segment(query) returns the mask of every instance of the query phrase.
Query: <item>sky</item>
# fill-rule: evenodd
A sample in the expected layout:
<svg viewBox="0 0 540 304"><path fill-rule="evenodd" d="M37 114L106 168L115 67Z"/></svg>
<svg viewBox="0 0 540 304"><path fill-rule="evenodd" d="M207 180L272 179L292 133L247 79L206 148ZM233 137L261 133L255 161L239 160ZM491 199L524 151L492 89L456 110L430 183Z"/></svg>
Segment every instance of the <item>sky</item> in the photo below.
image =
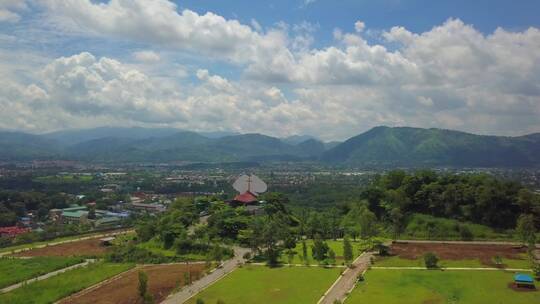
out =
<svg viewBox="0 0 540 304"><path fill-rule="evenodd" d="M111 126L172 127L196 131L231 131L243 133L260 133L281 137L299 134L312 135L324 140L342 140L381 125L454 129L473 133L516 136L540 131L540 1L502 1L346 0L230 1L200 0L178 1L160 0L0 0L0 129L39 133L66 129Z"/></svg>

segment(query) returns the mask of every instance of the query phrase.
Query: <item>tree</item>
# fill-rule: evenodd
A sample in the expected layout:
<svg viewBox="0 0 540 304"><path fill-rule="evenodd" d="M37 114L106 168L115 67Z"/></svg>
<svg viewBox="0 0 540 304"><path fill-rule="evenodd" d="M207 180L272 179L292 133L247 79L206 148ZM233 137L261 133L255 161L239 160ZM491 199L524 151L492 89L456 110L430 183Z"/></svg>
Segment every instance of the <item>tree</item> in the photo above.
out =
<svg viewBox="0 0 540 304"><path fill-rule="evenodd" d="M395 241L399 236L403 228L404 222L404 218L403 214L400 209L400 208L395 207L397 208L393 208L390 212L390 218L392 223L392 227L393 237Z"/></svg>
<svg viewBox="0 0 540 304"><path fill-rule="evenodd" d="M139 296L144 300L145 297L147 293L148 278L146 273L142 271L139 271L138 274L139 286L138 284Z"/></svg>
<svg viewBox="0 0 540 304"><path fill-rule="evenodd" d="M516 231L519 235L520 239L524 244L528 244L532 242L534 243L535 236L536 230L534 222L534 216L531 214L523 214L519 216L516 227Z"/></svg>
<svg viewBox="0 0 540 304"><path fill-rule="evenodd" d="M437 256L433 253L432 252L428 252L424 254L424 260L426 268L436 268L439 266L437 265L439 260Z"/></svg>
<svg viewBox="0 0 540 304"><path fill-rule="evenodd" d="M309 264L309 260L307 250L307 246L305 240L302 240L302 258L304 262L306 265Z"/></svg>
<svg viewBox="0 0 540 304"><path fill-rule="evenodd" d="M200 298L197 298L196 303L197 304L205 304L204 300Z"/></svg>
<svg viewBox="0 0 540 304"><path fill-rule="evenodd" d="M499 255L495 255L494 258L494 262L497 266L501 266L503 262L502 263L502 259Z"/></svg>
<svg viewBox="0 0 540 304"><path fill-rule="evenodd" d="M352 246L348 237L346 235L343 241L343 245L344 257L345 261L349 266L352 261L353 257L353 251Z"/></svg>
<svg viewBox="0 0 540 304"><path fill-rule="evenodd" d="M331 265L335 265L336 261L336 255L334 251L330 248L328 251L328 258L329 262Z"/></svg>
<svg viewBox="0 0 540 304"><path fill-rule="evenodd" d="M318 261L322 261L326 258L328 253L329 247L326 243L322 241L319 235L317 235L314 240L314 244L312 247L312 255L314 259Z"/></svg>
<svg viewBox="0 0 540 304"><path fill-rule="evenodd" d="M146 273L142 271L139 271L138 276L139 280L139 284L138 288L139 294L144 304L153 304L153 297L152 295L148 293L148 278Z"/></svg>
<svg viewBox="0 0 540 304"><path fill-rule="evenodd" d="M472 232L471 231L468 227L469 226L461 225L459 227L460 237L461 235L461 240L465 241L469 241L473 240L474 237Z"/></svg>
<svg viewBox="0 0 540 304"><path fill-rule="evenodd" d="M534 262L533 268L534 269L532 269L535 276L537 280L540 280L540 263L536 262L535 264Z"/></svg>
<svg viewBox="0 0 540 304"><path fill-rule="evenodd" d="M192 281L191 283L191 275L190 271L185 271L183 275L184 275L184 281L185 285L191 285Z"/></svg>

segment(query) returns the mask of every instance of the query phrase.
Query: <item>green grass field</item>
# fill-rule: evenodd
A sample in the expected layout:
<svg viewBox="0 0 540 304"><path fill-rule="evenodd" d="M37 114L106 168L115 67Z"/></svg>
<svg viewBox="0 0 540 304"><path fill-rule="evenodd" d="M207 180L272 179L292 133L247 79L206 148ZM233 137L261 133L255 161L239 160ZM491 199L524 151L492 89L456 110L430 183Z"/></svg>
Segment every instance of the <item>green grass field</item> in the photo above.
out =
<svg viewBox="0 0 540 304"><path fill-rule="evenodd" d="M358 284L344 304L382 303L387 304L451 303L483 304L487 303L494 304L525 304L540 303L540 291L528 292L518 292L508 288L507 284L513 281L513 273L501 271L451 271L429 270L377 270L369 270L365 276L365 281Z"/></svg>
<svg viewBox="0 0 540 304"><path fill-rule="evenodd" d="M424 260L421 258L413 260L409 259L404 259L397 256L392 256L388 257L383 257L376 260L373 266L390 267L425 267ZM441 267L461 267L480 268L493 267L482 264L479 259L465 259L461 260L442 260L437 264ZM524 253L519 259L502 259L502 262L506 268L529 269L531 268L531 262L527 258Z"/></svg>
<svg viewBox="0 0 540 304"><path fill-rule="evenodd" d="M133 267L133 265L125 264L110 264L101 262L82 268L78 268L58 275L45 280L32 283L5 294L0 294L0 303L19 304L38 304L53 303L56 301L97 283Z"/></svg>
<svg viewBox="0 0 540 304"><path fill-rule="evenodd" d="M42 257L35 257L37 258L26 259L0 258L0 288L4 287L36 277L50 272L76 264L82 262L83 260L79 258Z"/></svg>
<svg viewBox="0 0 540 304"><path fill-rule="evenodd" d="M227 304L246 303L300 304L311 304L316 303L323 294L339 276L340 270L335 268L327 269L319 267L291 267L269 268L265 266L245 266L236 270L187 302L190 304L194 304L198 298L203 299L205 303L216 303L219 298Z"/></svg>
<svg viewBox="0 0 540 304"><path fill-rule="evenodd" d="M336 264L340 265L344 263L343 256L343 241L341 240L336 241L332 240L327 240L325 241L328 245L336 254ZM364 241L355 241L357 242L351 240L351 244L353 248L353 255L355 259L360 253L368 247L368 243ZM294 250L296 253L293 259L293 264L304 264L304 261L302 259L302 243L298 241ZM310 264L317 264L318 262L312 258L312 250L313 240L306 240L308 259ZM283 252L281 259L282 263L288 263L288 259L287 255Z"/></svg>

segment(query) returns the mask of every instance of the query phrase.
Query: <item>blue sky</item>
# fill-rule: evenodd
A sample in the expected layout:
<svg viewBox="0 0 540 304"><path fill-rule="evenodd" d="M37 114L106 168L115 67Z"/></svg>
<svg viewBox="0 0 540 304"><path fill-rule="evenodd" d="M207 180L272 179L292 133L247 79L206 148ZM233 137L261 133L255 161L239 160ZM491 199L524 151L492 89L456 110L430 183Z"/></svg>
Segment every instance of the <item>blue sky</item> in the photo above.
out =
<svg viewBox="0 0 540 304"><path fill-rule="evenodd" d="M85 128L108 125L159 127L165 126L204 131L258 132L278 136L309 133L326 140L344 139L379 125L447 128L482 134L518 135L540 131L540 22L538 1L413 1L391 0L369 1L307 1L113 0L101 1L79 0L5 0L0 3L0 81L5 84L0 90L0 129L12 129L38 133L67 128Z"/></svg>

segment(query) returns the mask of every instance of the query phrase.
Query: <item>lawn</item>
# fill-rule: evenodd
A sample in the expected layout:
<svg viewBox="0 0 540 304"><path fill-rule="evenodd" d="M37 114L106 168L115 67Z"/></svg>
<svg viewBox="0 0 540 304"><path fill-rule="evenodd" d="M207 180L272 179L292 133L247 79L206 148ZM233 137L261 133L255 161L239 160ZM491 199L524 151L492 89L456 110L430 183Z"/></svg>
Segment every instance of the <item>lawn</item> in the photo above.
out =
<svg viewBox="0 0 540 304"><path fill-rule="evenodd" d="M513 273L501 271L451 271L429 270L383 270L378 269L368 271L365 276L365 281L358 284L344 304L382 303L387 304L449 303L483 304L487 303L494 304L504 303L521 304L540 303L540 292L518 292L508 288L508 283L513 281Z"/></svg>
<svg viewBox="0 0 540 304"><path fill-rule="evenodd" d="M82 262L83 260L79 258L40 257L35 257L37 258L26 259L0 258L0 288L8 286L60 269Z"/></svg>
<svg viewBox="0 0 540 304"><path fill-rule="evenodd" d="M203 299L205 303L216 303L220 298L225 304L246 303L300 304L307 303L311 304L316 303L323 294L339 276L340 269L335 268L327 269L320 267L291 267L269 268L265 266L245 266L238 269L205 290L187 302L189 304L194 304L198 298Z"/></svg>
<svg viewBox="0 0 540 304"><path fill-rule="evenodd" d="M378 258L372 266L391 267L423 267L425 266L423 258L415 259L404 259L397 256L386 257ZM438 264L441 267L461 267L480 268L493 267L482 264L479 259L464 259L462 260L440 260ZM505 268L531 269L531 262L527 259L526 255L522 255L520 259L512 259L502 258L502 262L505 266Z"/></svg>
<svg viewBox="0 0 540 304"><path fill-rule="evenodd" d="M344 263L343 256L343 241L326 240L325 242L328 244L329 248L333 250L336 254L336 264L340 265ZM368 247L368 243L364 241L355 241L351 240L351 244L353 248L353 255L355 259L360 253ZM293 260L293 264L304 264L304 261L302 259L302 242L297 242L296 247L294 250L296 253ZM312 253L313 240L306 240L308 259L310 264L317 264L317 261L313 260ZM288 257L284 252L281 258L283 263L288 263Z"/></svg>
<svg viewBox="0 0 540 304"><path fill-rule="evenodd" d="M32 304L53 303L56 301L97 283L131 268L134 265L124 264L109 264L100 262L87 267L74 269L42 281L34 282L10 292L4 294L0 294L0 303L21 304Z"/></svg>

